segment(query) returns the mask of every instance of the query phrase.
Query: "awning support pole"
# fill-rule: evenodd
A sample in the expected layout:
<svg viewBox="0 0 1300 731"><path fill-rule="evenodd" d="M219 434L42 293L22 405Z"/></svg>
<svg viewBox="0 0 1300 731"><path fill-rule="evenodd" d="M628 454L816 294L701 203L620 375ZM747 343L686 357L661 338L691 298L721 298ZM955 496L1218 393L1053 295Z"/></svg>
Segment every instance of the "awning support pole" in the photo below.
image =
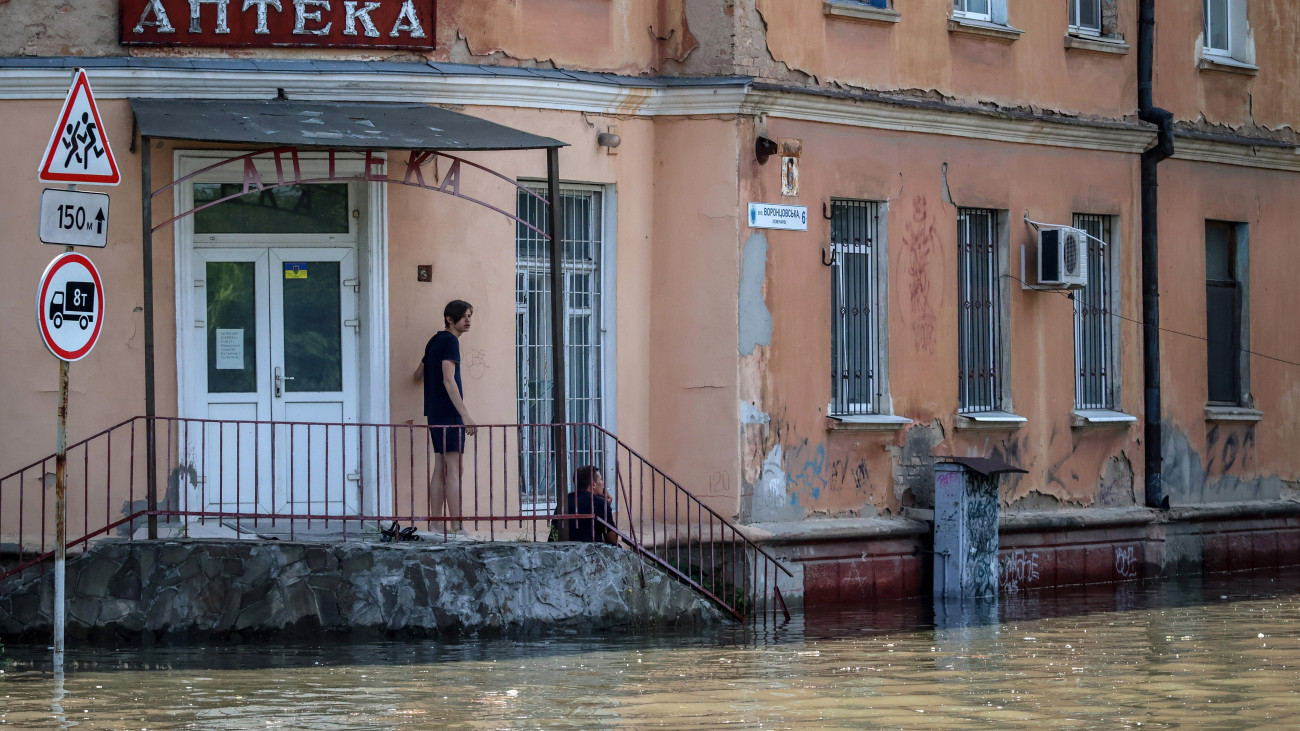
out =
<svg viewBox="0 0 1300 731"><path fill-rule="evenodd" d="M143 296L145 396L146 482L148 515L147 519L149 540L158 538L157 514L157 466L155 418L156 414L154 352L153 251L151 156L151 138L141 136L142 156L142 248L144 289Z"/></svg>
<svg viewBox="0 0 1300 731"><path fill-rule="evenodd" d="M555 450L555 484L557 509L563 511L567 490L567 439L563 425L567 420L566 410L564 317L565 309L564 287L562 218L558 160L558 147L549 147L547 152L548 206L550 241L550 260L553 399L553 446ZM560 540L567 540L568 521L560 520Z"/></svg>

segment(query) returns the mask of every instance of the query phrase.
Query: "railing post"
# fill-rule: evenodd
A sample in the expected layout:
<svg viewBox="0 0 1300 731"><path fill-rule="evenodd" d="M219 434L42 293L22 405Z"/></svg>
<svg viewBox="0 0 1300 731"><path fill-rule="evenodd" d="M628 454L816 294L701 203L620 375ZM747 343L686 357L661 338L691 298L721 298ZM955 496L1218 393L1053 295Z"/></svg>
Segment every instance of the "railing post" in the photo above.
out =
<svg viewBox="0 0 1300 731"><path fill-rule="evenodd" d="M548 195L548 213L550 236L550 255L553 403L552 411L553 435L553 447L555 451L555 487L557 511L562 511L567 490L567 441L563 426L567 420L566 409L564 315L565 311L561 201L558 165L558 147L547 148ZM567 521L561 520L559 526L560 540L567 540Z"/></svg>
<svg viewBox="0 0 1300 731"><path fill-rule="evenodd" d="M144 346L146 468L147 505L149 512L147 520L149 539L158 538L157 515L156 414L154 358L153 264L152 239L151 140L143 135L141 139L142 161L141 191L142 197L142 241Z"/></svg>

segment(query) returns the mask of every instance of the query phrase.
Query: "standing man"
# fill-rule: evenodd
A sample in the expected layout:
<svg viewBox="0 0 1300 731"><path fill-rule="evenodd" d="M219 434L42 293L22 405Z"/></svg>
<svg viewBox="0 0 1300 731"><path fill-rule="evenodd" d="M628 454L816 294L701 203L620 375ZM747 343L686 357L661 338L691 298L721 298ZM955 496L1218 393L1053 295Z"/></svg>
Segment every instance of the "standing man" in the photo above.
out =
<svg viewBox="0 0 1300 731"><path fill-rule="evenodd" d="M461 378L459 338L470 329L473 309L469 302L454 299L444 307L444 330L437 333L428 341L422 361L413 374L416 381L424 380L424 407L434 450L437 456L430 479L429 492L431 514L435 516L461 516L462 457L466 437L476 435L476 426L464 402ZM444 534L451 532L459 538L461 526L459 522L444 525Z"/></svg>

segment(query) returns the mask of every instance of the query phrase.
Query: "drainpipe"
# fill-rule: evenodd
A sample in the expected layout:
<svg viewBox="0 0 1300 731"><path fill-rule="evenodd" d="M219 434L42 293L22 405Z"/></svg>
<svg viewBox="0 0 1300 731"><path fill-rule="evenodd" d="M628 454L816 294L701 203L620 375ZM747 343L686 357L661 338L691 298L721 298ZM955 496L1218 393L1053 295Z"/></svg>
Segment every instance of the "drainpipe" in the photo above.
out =
<svg viewBox="0 0 1300 731"><path fill-rule="evenodd" d="M1148 507L1168 509L1169 502L1162 485L1162 406L1159 329L1158 206L1158 164L1173 155L1173 114L1153 105L1153 66L1155 22L1155 0L1140 0L1138 52L1139 116L1142 121L1156 125L1158 129L1157 144L1141 154L1141 218L1143 347L1144 357L1144 444L1145 502Z"/></svg>

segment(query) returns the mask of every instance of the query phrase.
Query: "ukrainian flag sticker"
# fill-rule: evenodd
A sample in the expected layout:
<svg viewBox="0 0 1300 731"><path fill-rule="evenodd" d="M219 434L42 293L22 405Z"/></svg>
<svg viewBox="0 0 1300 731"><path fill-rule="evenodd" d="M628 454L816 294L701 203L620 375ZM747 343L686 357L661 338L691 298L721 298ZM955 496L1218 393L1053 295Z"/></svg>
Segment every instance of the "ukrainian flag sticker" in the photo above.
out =
<svg viewBox="0 0 1300 731"><path fill-rule="evenodd" d="M284 262L284 279L307 279L308 275L307 264L304 262Z"/></svg>

